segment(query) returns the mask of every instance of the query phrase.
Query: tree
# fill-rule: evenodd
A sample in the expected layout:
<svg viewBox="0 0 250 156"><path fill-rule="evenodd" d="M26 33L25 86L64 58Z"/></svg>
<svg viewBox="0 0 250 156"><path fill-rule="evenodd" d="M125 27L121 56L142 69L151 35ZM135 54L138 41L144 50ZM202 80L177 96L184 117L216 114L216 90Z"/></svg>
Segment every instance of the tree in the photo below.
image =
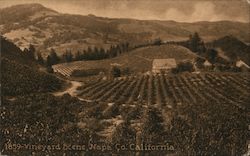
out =
<svg viewBox="0 0 250 156"><path fill-rule="evenodd" d="M37 61L40 65L44 65L44 60L41 54L41 53L38 52L37 55Z"/></svg>
<svg viewBox="0 0 250 156"><path fill-rule="evenodd" d="M123 75L130 75L131 74L130 69L129 67L125 67L122 72Z"/></svg>
<svg viewBox="0 0 250 156"><path fill-rule="evenodd" d="M92 54L92 59L95 60L101 59L99 51L100 50L96 47L95 46Z"/></svg>
<svg viewBox="0 0 250 156"><path fill-rule="evenodd" d="M102 59L108 58L107 57L107 55L105 50L103 49L105 48L100 48L100 54Z"/></svg>
<svg viewBox="0 0 250 156"><path fill-rule="evenodd" d="M121 46L118 44L117 46L116 44L115 50L117 55L120 55L122 52Z"/></svg>
<svg viewBox="0 0 250 156"><path fill-rule="evenodd" d="M88 60L91 60L92 59L92 55L93 51L91 47L88 47L86 52L84 54L84 58Z"/></svg>
<svg viewBox="0 0 250 156"><path fill-rule="evenodd" d="M177 66L177 67L172 70L173 73L188 72L193 72L194 70L193 64L190 62L180 62Z"/></svg>
<svg viewBox="0 0 250 156"><path fill-rule="evenodd" d="M111 46L108 53L109 53L109 58L112 58L117 56L117 53L116 46L111 45Z"/></svg>
<svg viewBox="0 0 250 156"><path fill-rule="evenodd" d="M142 131L142 136L143 140L147 142L148 141L152 141L154 143L158 142L157 143L162 141L162 133L163 135L165 130L163 124L163 120L162 116L159 115L159 111L155 108L150 108L150 107L146 109L143 120Z"/></svg>
<svg viewBox="0 0 250 156"><path fill-rule="evenodd" d="M198 43L200 42L200 38L197 32L195 32L194 35L190 35L190 47L193 52L197 52Z"/></svg>
<svg viewBox="0 0 250 156"><path fill-rule="evenodd" d="M161 45L162 44L162 40L159 38L158 38L153 41L153 45Z"/></svg>
<svg viewBox="0 0 250 156"><path fill-rule="evenodd" d="M63 59L67 62L72 62L73 60L73 56L70 50L66 50L66 52L64 53L62 57L63 57Z"/></svg>
<svg viewBox="0 0 250 156"><path fill-rule="evenodd" d="M51 66L47 66L46 69L47 72L49 73L53 73L53 68Z"/></svg>
<svg viewBox="0 0 250 156"><path fill-rule="evenodd" d="M130 126L128 122L123 122L117 126L113 132L111 138L112 143L126 144L135 142L136 138L136 133L134 129Z"/></svg>
<svg viewBox="0 0 250 156"><path fill-rule="evenodd" d="M190 35L189 38L189 47L191 51L200 53L205 52L206 48L205 49L205 45L204 43L197 32L195 32L194 35Z"/></svg>
<svg viewBox="0 0 250 156"><path fill-rule="evenodd" d="M28 48L24 48L23 53L24 51L24 56L27 57L29 57L29 49Z"/></svg>
<svg viewBox="0 0 250 156"><path fill-rule="evenodd" d="M122 52L127 52L129 49L129 43L127 42L123 43L122 44Z"/></svg>
<svg viewBox="0 0 250 156"><path fill-rule="evenodd" d="M76 54L75 55L75 61L79 61L82 60L82 53L78 50Z"/></svg>
<svg viewBox="0 0 250 156"><path fill-rule="evenodd" d="M50 53L50 57L52 65L59 63L60 59L57 55L56 51L52 48Z"/></svg>
<svg viewBox="0 0 250 156"><path fill-rule="evenodd" d="M89 53L93 53L91 52L93 51L91 47L89 46L87 49L88 54Z"/></svg>
<svg viewBox="0 0 250 156"><path fill-rule="evenodd" d="M51 61L51 56L49 54L47 57L46 63L47 67L51 67L53 64L52 59Z"/></svg>
<svg viewBox="0 0 250 156"><path fill-rule="evenodd" d="M35 60L35 48L31 43L29 46L28 53L29 54L27 54L30 59Z"/></svg>
<svg viewBox="0 0 250 156"><path fill-rule="evenodd" d="M206 59L199 57L198 56L195 60L196 67L200 69L204 67L204 63L206 60Z"/></svg>
<svg viewBox="0 0 250 156"><path fill-rule="evenodd" d="M113 66L111 70L111 75L114 79L116 77L120 77L121 75L121 71L119 67L115 66Z"/></svg>
<svg viewBox="0 0 250 156"><path fill-rule="evenodd" d="M218 52L214 49L209 49L207 53L207 56L210 62L214 64L216 61L217 56L218 58Z"/></svg>

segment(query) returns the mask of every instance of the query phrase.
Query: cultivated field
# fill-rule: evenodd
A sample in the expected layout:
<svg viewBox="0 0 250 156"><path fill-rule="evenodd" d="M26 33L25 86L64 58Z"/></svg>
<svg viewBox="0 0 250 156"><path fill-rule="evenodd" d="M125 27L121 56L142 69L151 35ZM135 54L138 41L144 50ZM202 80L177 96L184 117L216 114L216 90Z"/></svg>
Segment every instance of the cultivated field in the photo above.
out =
<svg viewBox="0 0 250 156"><path fill-rule="evenodd" d="M166 144L168 141L175 149L167 152L195 154L202 155L211 155L215 154L222 155L228 155L232 154L231 148L237 153L243 153L245 149L245 142L247 138L245 135L247 131L247 111L250 100L250 81L247 74L226 74L205 73L203 74L185 74L176 76L158 75L143 75L135 77L130 77L108 81L101 81L96 83L88 84L79 88L79 96L81 100L91 101L82 115L83 123L85 118L95 118L93 125L97 127L95 132L100 137L109 140L113 143L122 142L139 144L143 142L154 144ZM157 154L158 150L151 153Z"/></svg>
<svg viewBox="0 0 250 156"><path fill-rule="evenodd" d="M189 74L177 76L155 75L144 75L132 77L128 77L121 79L117 79L113 81L101 81L97 83L93 84L88 84L80 91L79 96L82 98L90 100L111 102L124 103L132 104L136 102L144 103L150 105L156 104L160 106L175 107L176 104L182 105L183 104L192 104L206 101L215 103L220 104L221 102L225 102L229 104L236 105L242 108L246 106L242 100L247 97L250 88L249 86L250 82L248 78L243 74L216 74L209 73L205 74Z"/></svg>

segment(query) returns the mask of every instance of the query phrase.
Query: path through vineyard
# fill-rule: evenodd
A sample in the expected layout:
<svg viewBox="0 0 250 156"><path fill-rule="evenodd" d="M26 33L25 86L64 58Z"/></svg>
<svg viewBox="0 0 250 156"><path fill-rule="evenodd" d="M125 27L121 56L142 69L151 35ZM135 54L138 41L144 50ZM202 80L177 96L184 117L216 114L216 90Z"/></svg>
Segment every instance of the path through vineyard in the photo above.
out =
<svg viewBox="0 0 250 156"><path fill-rule="evenodd" d="M81 84L83 83L76 81L67 81L70 83L69 88L68 86L65 90L53 93L53 95L58 96L62 96L62 95L67 93L70 94L70 95L75 97L76 95L77 97L77 88L83 85Z"/></svg>

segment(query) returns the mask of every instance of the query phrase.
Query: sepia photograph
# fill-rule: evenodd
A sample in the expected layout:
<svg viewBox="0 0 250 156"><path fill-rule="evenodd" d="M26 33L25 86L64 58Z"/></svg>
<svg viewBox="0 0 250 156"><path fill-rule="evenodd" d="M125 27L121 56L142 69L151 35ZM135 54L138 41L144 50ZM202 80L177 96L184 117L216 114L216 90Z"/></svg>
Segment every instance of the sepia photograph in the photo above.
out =
<svg viewBox="0 0 250 156"><path fill-rule="evenodd" d="M0 0L0 56L1 60L0 73L0 156L250 156L250 0Z"/></svg>

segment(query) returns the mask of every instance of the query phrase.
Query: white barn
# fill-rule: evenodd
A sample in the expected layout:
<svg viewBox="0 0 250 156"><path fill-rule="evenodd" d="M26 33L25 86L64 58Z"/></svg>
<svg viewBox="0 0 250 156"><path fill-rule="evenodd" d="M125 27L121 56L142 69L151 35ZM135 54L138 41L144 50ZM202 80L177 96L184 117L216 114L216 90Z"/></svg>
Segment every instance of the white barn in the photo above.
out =
<svg viewBox="0 0 250 156"><path fill-rule="evenodd" d="M159 73L163 71L166 72L168 72L172 69L177 67L177 66L176 62L174 58L169 58L171 59L154 59L153 61L152 68L152 72L155 73Z"/></svg>

